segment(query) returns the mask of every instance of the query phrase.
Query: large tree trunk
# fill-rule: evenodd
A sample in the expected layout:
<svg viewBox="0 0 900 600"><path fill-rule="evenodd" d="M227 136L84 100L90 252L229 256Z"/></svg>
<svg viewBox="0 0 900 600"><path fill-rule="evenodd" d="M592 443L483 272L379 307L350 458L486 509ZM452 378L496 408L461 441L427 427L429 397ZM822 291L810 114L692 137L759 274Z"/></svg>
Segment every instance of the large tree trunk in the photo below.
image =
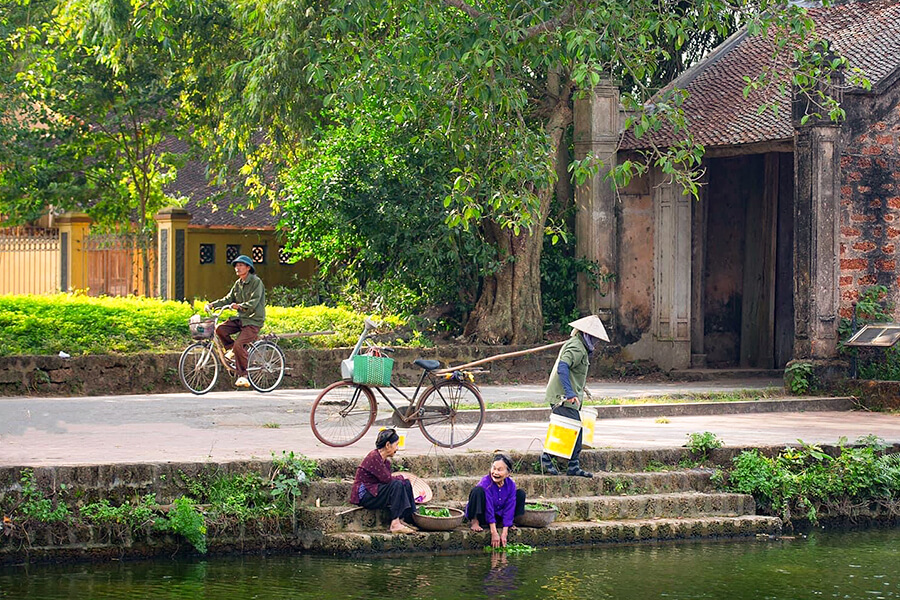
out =
<svg viewBox="0 0 900 600"><path fill-rule="evenodd" d="M544 231L554 189L550 186L537 191L540 202L540 211L530 232L524 231L516 236L512 230L500 228L496 223L488 222L485 226L485 239L498 249L503 266L496 274L485 277L479 297L466 325L464 335L472 339L492 344L530 344L543 339L543 318L541 304L540 262ZM549 112L545 130L550 139L550 158L556 171L560 145L566 128L571 121L570 83Z"/></svg>
<svg viewBox="0 0 900 600"><path fill-rule="evenodd" d="M540 289L540 256L543 238L543 224L535 227L533 233L524 232L517 236L509 229L502 229L493 223L487 223L485 234L489 242L499 250L504 265L499 272L484 279L480 295L466 325L465 334L480 341L495 344L528 344L540 340L543 335L543 322Z"/></svg>

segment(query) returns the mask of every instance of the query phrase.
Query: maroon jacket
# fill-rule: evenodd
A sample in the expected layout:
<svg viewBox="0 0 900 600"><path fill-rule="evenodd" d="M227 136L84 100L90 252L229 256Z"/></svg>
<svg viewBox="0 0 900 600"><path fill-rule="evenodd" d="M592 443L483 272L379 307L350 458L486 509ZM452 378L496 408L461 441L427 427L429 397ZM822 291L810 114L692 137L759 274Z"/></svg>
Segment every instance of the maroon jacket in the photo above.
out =
<svg viewBox="0 0 900 600"><path fill-rule="evenodd" d="M360 501L360 494L359 492L360 484L363 484L368 493L372 496L377 496L378 489L381 484L387 484L393 479L404 479L399 475L392 475L390 465L390 461L382 458L378 449L374 449L363 460L357 469L350 496L350 503L359 505Z"/></svg>

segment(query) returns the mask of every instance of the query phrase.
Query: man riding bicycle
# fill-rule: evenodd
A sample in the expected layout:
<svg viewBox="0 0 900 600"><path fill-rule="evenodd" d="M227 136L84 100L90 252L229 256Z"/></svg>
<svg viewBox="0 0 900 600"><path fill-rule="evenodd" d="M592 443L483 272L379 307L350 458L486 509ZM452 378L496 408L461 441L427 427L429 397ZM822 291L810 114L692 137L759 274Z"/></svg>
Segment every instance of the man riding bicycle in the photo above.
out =
<svg viewBox="0 0 900 600"><path fill-rule="evenodd" d="M247 375L247 363L248 359L247 346L257 339L265 318L265 290L263 282L255 273L252 260L247 255L240 255L232 263L238 278L227 295L206 305L207 311L227 306L238 311L238 315L229 319L216 328L216 334L226 350L226 357L235 360L237 378L234 383L236 387L251 387ZM232 339L233 334L238 334L237 339Z"/></svg>

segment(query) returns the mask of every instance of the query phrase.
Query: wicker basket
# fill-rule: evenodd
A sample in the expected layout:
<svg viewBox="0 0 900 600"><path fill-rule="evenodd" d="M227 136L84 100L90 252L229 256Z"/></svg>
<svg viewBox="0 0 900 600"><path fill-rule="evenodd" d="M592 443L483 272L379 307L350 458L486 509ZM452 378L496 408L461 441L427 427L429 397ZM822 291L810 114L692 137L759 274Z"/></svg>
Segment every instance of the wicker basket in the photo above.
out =
<svg viewBox="0 0 900 600"><path fill-rule="evenodd" d="M212 338L215 330L215 319L206 319L196 322L190 322L189 325L191 337L195 340L203 340Z"/></svg>
<svg viewBox="0 0 900 600"><path fill-rule="evenodd" d="M450 513L450 517L434 517L420 514L416 509L412 514L413 521L420 529L430 531L448 531L456 528L460 526L463 520L464 514L462 510L450 507L446 507ZM445 508L433 506L427 508Z"/></svg>
<svg viewBox="0 0 900 600"><path fill-rule="evenodd" d="M389 386L394 362L392 358L366 355L357 355L353 357L353 381L356 383L373 386Z"/></svg>
<svg viewBox="0 0 900 600"><path fill-rule="evenodd" d="M543 528L549 526L555 520L558 510L556 507L543 510L525 510L524 514L515 517L515 523L520 526L536 528Z"/></svg>

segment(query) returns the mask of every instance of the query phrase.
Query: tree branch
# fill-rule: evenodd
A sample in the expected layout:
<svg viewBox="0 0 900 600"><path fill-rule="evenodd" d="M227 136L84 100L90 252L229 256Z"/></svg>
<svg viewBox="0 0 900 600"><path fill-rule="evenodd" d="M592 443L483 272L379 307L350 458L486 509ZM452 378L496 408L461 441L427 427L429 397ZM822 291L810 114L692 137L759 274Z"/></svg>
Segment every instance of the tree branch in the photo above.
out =
<svg viewBox="0 0 900 600"><path fill-rule="evenodd" d="M559 15L548 20L533 26L525 30L524 38L528 39L557 29L568 23L574 15L575 7L575 2L569 3ZM473 7L463 0L442 0L446 6L456 8L474 20L482 17L485 14Z"/></svg>
<svg viewBox="0 0 900 600"><path fill-rule="evenodd" d="M574 3L570 3L560 15L527 29L525 33L525 38L528 39L557 29L568 23L572 18L574 14Z"/></svg>

